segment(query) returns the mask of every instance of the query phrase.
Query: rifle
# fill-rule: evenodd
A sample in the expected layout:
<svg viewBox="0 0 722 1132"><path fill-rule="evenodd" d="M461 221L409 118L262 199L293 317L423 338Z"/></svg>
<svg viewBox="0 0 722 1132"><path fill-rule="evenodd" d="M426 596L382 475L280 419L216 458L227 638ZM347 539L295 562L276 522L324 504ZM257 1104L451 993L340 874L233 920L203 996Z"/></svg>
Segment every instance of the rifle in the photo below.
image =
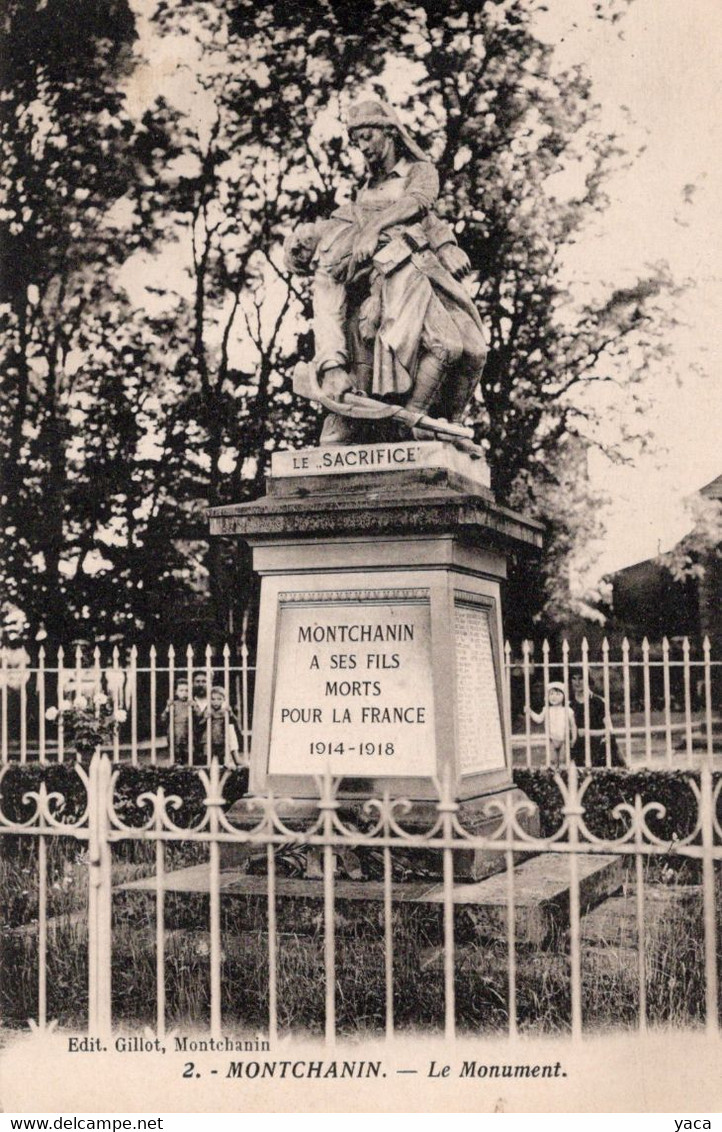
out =
<svg viewBox="0 0 722 1132"><path fill-rule="evenodd" d="M377 420L394 418L410 428L422 428L440 439L446 440L475 459L485 459L484 449L473 443L473 429L442 419L433 418L421 412L378 400L360 391L352 389L342 395L342 400L336 400L325 394L319 385L315 367L312 363L298 362L294 370L293 379L293 390L296 395L318 402L330 411L339 415L355 419Z"/></svg>

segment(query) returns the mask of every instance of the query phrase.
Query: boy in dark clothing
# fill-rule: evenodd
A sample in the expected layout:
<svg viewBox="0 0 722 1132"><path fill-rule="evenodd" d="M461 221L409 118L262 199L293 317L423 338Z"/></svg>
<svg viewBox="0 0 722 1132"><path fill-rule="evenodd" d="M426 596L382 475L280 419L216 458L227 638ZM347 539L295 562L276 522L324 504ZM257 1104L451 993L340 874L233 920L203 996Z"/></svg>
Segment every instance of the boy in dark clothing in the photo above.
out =
<svg viewBox="0 0 722 1132"><path fill-rule="evenodd" d="M171 764L188 761L189 732L192 707L189 697L189 685L187 679L179 678L176 682L174 698L169 700L161 715L161 724L167 728L169 756Z"/></svg>
<svg viewBox="0 0 722 1132"><path fill-rule="evenodd" d="M235 767L246 765L242 759L239 747L238 736L239 725L235 715L227 702L224 687L216 686L211 689L209 705L201 719L201 730L203 734L202 754L204 762L207 749L207 729L210 725L211 743L211 755L228 767Z"/></svg>

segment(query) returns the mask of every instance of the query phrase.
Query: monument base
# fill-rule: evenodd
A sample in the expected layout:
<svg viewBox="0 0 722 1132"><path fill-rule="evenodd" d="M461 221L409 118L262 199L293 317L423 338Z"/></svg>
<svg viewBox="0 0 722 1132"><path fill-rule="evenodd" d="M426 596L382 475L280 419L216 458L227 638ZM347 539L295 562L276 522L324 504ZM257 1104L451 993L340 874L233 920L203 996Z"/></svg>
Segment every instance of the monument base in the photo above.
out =
<svg viewBox="0 0 722 1132"><path fill-rule="evenodd" d="M495 839L500 823L499 815L484 812L491 800L526 804L517 814L519 824L531 837L539 837L539 812L519 788L511 786L500 791L460 803L456 816L462 828L477 837ZM506 868L506 855L499 849L461 848L454 850L453 869L455 881L481 880ZM275 809L286 827L298 832L300 838L317 821L318 804L279 799ZM442 854L430 841L427 847L406 849L400 840L398 849L406 858L409 881L414 881L414 855L418 856L423 874L438 878L443 875ZM431 801L414 805L411 813L398 817L400 827L411 836L423 837L435 826L439 812ZM224 843L219 850L222 870L247 868L255 857L266 859L266 846ZM338 820L347 828L362 833L377 816L364 808L367 797L355 801L349 796L339 805ZM358 847L350 844L341 848L336 859L336 874L360 880L366 879L363 870L363 853L354 852ZM240 830L249 830L257 824L261 810L254 809L251 798L234 804L227 813L229 821ZM305 846L304 877L320 879L323 875L320 848ZM530 854L514 853L515 865ZM349 872L348 849L354 861Z"/></svg>
<svg viewBox="0 0 722 1132"><path fill-rule="evenodd" d="M318 797L317 779L328 774L341 781L339 801L384 795L434 804L442 781L455 801L466 803L511 788L508 714L505 710L500 590L509 553L540 546L541 526L495 504L484 462L439 441L333 447L274 454L266 498L254 502L211 509L211 534L243 536L253 548L254 566L262 579L250 777L250 792L312 800Z"/></svg>

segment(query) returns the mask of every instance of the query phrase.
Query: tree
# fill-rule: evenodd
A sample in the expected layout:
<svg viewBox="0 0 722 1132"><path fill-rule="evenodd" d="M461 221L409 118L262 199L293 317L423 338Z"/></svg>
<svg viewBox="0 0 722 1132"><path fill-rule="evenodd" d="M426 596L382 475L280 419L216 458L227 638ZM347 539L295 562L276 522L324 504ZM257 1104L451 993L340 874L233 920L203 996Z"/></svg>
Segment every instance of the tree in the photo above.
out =
<svg viewBox="0 0 722 1132"><path fill-rule="evenodd" d="M163 225L161 210L149 207L159 155L157 126L151 143L148 123L130 121L120 84L130 71L135 18L125 0L35 3L12 0L2 24L0 138L5 175L0 230L3 267L0 342L4 356L0 456L3 543L0 555L4 617L20 608L32 636L43 630L58 643L88 632L110 634L134 623L144 596L166 580L163 567L173 552L172 544L150 565L139 551L138 532L153 524L157 538L170 484L176 481L184 447L178 444L178 392L165 370L177 329L155 324L131 308L112 274L132 253L151 247Z"/></svg>
<svg viewBox="0 0 722 1132"><path fill-rule="evenodd" d="M523 610L520 627L543 608L556 617L568 597L566 562L576 542L589 537L593 504L578 482L573 506L567 489L579 466L580 444L599 443L599 415L585 391L602 383L633 390L659 355L663 299L671 283L661 267L628 288L612 290L599 303L574 306L564 275L563 252L591 216L605 208L604 177L621 154L617 139L601 134L588 80L581 70L555 72L552 48L534 36L531 5L524 2L356 3L326 1L291 8L275 3L160 4L156 20L164 35L182 25L201 27L203 84L214 111L203 142L188 127L179 147L194 154L198 174L188 182L188 227L193 232L194 360L201 387L199 414L211 469L219 468L224 450L235 467L228 476L211 473L209 500L248 498L260 492L269 449L307 437L309 415L290 401L287 382L297 352L308 352L308 297L279 268L278 241L300 219L328 213L339 190L348 192L354 180L338 119L343 106L370 89L384 97L398 72L409 75L406 97L393 100L435 160L442 179L441 211L456 222L459 240L479 271L478 306L489 332L491 347L478 401L471 415L477 438L486 447L497 497L549 520L550 542L534 603ZM236 370L230 362L234 334L247 340L253 373ZM576 169L575 190L560 195L560 177ZM618 7L598 4L599 18L619 18ZM317 128L319 116L331 106L324 139ZM620 448L613 436L605 447L619 458ZM208 344L214 330L218 345L213 361Z"/></svg>
<svg viewBox="0 0 722 1132"><path fill-rule="evenodd" d="M328 214L338 196L351 191L357 174L343 137L342 114L349 102L374 92L393 101L439 167L443 187L438 209L455 222L459 241L479 271L477 304L490 336L490 356L470 422L487 451L497 498L550 520L550 541L534 602L519 610L519 633L544 606L554 613L564 601L566 563L574 543L588 536L591 509L576 471L584 445L603 442L615 452L614 438L602 436L590 390L605 384L633 390L659 355L660 303L670 283L661 269L596 303L574 304L562 257L590 217L604 208L604 178L620 154L617 139L601 134L588 80L581 70L555 71L552 50L535 36L532 4L524 0L425 0L326 0L290 6L269 0L160 0L152 17L157 36L193 36L198 60L194 98L175 100L167 90L140 123L127 123L109 140L123 178L97 187L106 223L111 202L130 202L132 213L110 251L111 262L132 261L143 248L173 249L174 274L153 285L154 319L97 291L88 309L110 335L132 325L137 350L155 357L146 391L153 408L146 431L162 437L163 466L145 467L135 423L120 411L123 396L140 389L118 346L111 345L116 376L94 386L90 401L108 452L120 436L133 465L125 487L93 522L111 562L105 582L142 580L146 596L129 600L128 614L158 626L159 592L175 569L180 593L190 594L189 549L204 542L202 506L260 495L271 450L311 440L317 421L313 410L291 397L290 376L297 358L311 354L309 293L283 270L280 241L297 221ZM249 562L240 548L214 541L201 552L216 634L225 633L230 594L241 609L251 598ZM159 504L133 525L128 499L145 493L154 474L160 478ZM150 552L174 545L178 558L153 579L145 568ZM99 68L103 93L121 117L117 67ZM125 509L126 554L113 554L106 528L118 519L117 508ZM84 262L92 277L102 253L94 231ZM595 6L599 18L619 18L616 0ZM93 63L77 80L95 91L99 79ZM164 371L165 395L154 401L151 390ZM58 445L51 428L41 445L44 452ZM70 527L54 534L55 559ZM92 147L87 120L75 133ZM568 506L571 482L576 484L574 507ZM137 288L130 307L143 307ZM121 456L107 463L118 475ZM559 186L573 172L572 190ZM26 560L37 550L30 540Z"/></svg>

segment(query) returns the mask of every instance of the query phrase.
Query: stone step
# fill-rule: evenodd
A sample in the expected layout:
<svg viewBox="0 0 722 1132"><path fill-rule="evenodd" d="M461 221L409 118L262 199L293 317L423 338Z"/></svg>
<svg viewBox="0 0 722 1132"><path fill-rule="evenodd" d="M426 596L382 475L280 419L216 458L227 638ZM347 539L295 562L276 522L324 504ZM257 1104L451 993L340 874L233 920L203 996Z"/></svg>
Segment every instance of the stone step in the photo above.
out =
<svg viewBox="0 0 722 1132"><path fill-rule="evenodd" d="M515 934L518 942L542 946L554 930L563 931L569 928L570 854L545 853L527 860L514 869ZM506 873L500 873L472 885L457 886L459 893L454 900L475 905L471 917L480 936L506 937L508 890ZM623 858L616 856L578 853L576 857L579 886L580 911L582 916L621 887L623 878Z"/></svg>
<svg viewBox="0 0 722 1132"><path fill-rule="evenodd" d="M638 948L638 932L636 898L635 891L630 887L630 891L608 898L586 916L582 925L582 938L585 943L600 948ZM702 900L702 890L700 885L664 886L657 884L644 884L644 919L648 936L652 937L662 929L674 923L686 921Z"/></svg>
<svg viewBox="0 0 722 1132"><path fill-rule="evenodd" d="M570 854L544 854L525 861L514 869L515 930L518 942L541 946L556 926L562 931L568 926L570 871ZM473 883L453 885L452 896L455 905L464 905L480 937L505 938L507 930L507 877L505 871ZM581 911L585 912L620 888L622 881L622 858L612 856L579 853L577 859ZM441 905L444 900L444 886L436 881L398 882L393 885L393 902ZM165 874L164 890L170 892L208 893L210 889L210 866L203 864ZM264 896L268 893L265 876L250 876L236 869L228 869L220 873L220 891L223 896ZM385 886L379 881L334 880L334 895L337 900L382 901ZM276 877L276 891L279 898L323 899L323 885L321 879ZM156 878L150 877L120 884L115 891L156 891Z"/></svg>

